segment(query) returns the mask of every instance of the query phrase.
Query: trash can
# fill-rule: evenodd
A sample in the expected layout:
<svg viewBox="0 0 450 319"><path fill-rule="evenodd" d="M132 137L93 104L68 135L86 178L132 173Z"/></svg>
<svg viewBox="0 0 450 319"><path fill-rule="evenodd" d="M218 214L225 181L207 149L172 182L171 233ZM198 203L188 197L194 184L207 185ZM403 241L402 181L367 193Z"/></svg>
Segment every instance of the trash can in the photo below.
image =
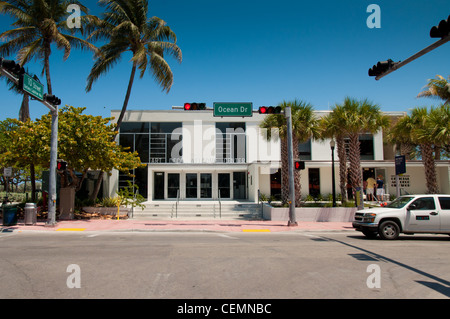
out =
<svg viewBox="0 0 450 319"><path fill-rule="evenodd" d="M37 221L37 208L35 203L26 203L25 206L24 217L24 221L25 225L35 225Z"/></svg>
<svg viewBox="0 0 450 319"><path fill-rule="evenodd" d="M17 206L13 205L8 205L4 204L3 206L2 204L3 220L3 226L12 226L17 224Z"/></svg>

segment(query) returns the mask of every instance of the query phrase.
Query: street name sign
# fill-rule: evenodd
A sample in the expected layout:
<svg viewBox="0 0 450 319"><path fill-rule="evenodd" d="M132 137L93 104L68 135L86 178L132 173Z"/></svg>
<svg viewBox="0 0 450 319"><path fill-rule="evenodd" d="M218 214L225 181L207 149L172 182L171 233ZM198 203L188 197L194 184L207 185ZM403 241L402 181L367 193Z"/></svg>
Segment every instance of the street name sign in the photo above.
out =
<svg viewBox="0 0 450 319"><path fill-rule="evenodd" d="M235 102L214 102L213 105L214 106L213 115L216 117L252 117L253 111L252 102L241 102L243 103Z"/></svg>
<svg viewBox="0 0 450 319"><path fill-rule="evenodd" d="M44 92L44 85L39 82L31 77L31 76L25 73L21 78L20 81L19 88L26 92L30 95L40 100L43 100Z"/></svg>

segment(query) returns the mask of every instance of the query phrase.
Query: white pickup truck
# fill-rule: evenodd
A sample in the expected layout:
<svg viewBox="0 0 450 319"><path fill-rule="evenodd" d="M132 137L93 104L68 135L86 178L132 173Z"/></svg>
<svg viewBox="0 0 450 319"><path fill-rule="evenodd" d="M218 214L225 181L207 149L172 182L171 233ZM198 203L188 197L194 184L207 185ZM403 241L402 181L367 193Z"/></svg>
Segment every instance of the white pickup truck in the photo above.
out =
<svg viewBox="0 0 450 319"><path fill-rule="evenodd" d="M401 196L386 206L384 207L360 210L356 211L352 225L356 230L360 231L369 238L375 238L378 234L383 239L397 239L400 233L409 234L419 233L450 234L450 195L435 195L427 194L425 195L415 195Z"/></svg>

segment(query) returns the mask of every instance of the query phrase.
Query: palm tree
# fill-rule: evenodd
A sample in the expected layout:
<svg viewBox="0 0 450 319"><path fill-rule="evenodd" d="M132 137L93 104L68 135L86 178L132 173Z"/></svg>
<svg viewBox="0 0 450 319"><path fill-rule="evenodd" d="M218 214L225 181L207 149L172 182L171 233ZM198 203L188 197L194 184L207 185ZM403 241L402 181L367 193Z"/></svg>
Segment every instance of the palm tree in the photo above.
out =
<svg viewBox="0 0 450 319"><path fill-rule="evenodd" d="M298 148L299 144L307 141L311 138L319 138L319 122L314 112L313 107L308 103L296 99L292 101L283 101L280 105L283 111L287 106L291 107L292 120L293 142L293 155L295 160L299 158ZM270 129L274 128L278 129L281 142L281 154L282 198L282 202L286 204L289 200L289 175L288 160L287 137L287 126L284 114L272 114L265 117L259 127L267 129L267 138L271 139ZM294 173L295 195L295 206L300 206L301 194L300 171L295 169Z"/></svg>
<svg viewBox="0 0 450 319"><path fill-rule="evenodd" d="M17 61L22 66L33 58L38 59L43 61L43 69L42 74L45 73L47 84L47 92L52 95L52 90L49 59L51 54L51 44L56 44L57 48L63 50L65 60L69 57L72 47L91 50L96 53L96 47L88 42L73 35L76 30L68 28L67 19L70 14L66 11L69 4L78 4L82 13L87 13L87 8L82 5L77 0L9 0L0 2L0 13L9 15L16 20L12 25L15 27L0 34L0 39L7 39L8 41L0 46L0 54L8 56L17 53Z"/></svg>
<svg viewBox="0 0 450 319"><path fill-rule="evenodd" d="M438 189L436 173L435 160L433 153L433 145L434 141L432 133L433 128L430 125L430 113L434 113L436 111L432 109L429 114L427 107L416 107L411 111L411 115L406 115L398 121L394 128L394 132L400 132L404 134L409 131L409 138L412 143L419 145L421 155L425 170L426 183L427 189L429 193L438 193Z"/></svg>
<svg viewBox="0 0 450 319"><path fill-rule="evenodd" d="M365 99L359 101L353 98L346 97L341 107L345 117L342 129L349 138L349 147L348 156L350 164L350 183L353 188L362 187L362 172L361 168L359 135L362 133L371 133L373 134L379 131L380 129L388 126L389 120L387 116L383 115L378 105L372 103Z"/></svg>
<svg viewBox="0 0 450 319"><path fill-rule="evenodd" d="M430 97L442 100L446 104L450 103L450 82L446 80L443 76L437 74L435 79L429 79L427 85L425 86L427 89L419 93L417 97ZM450 81L450 76L449 79Z"/></svg>
<svg viewBox="0 0 450 319"><path fill-rule="evenodd" d="M335 105L331 113L322 118L320 123L321 129L321 136L323 139L328 138L334 138L336 141L337 151L339 162L340 193L341 193L342 202L347 202L347 156L345 146L345 140L346 134L342 127L345 127L346 114L344 108L340 105Z"/></svg>
<svg viewBox="0 0 450 319"><path fill-rule="evenodd" d="M148 18L148 0L100 0L99 4L107 8L101 19L93 19L95 29L88 38L94 40L105 40L110 41L100 48L101 55L97 58L89 75L86 91L90 91L94 82L120 60L123 53L129 50L132 54L132 67L127 90L120 115L115 130L118 131L123 119L128 103L137 67L140 71L140 78L144 75L147 67L163 90L168 93L173 83L173 74L169 65L164 58L165 53L170 54L181 63L182 57L181 49L176 45L176 35L164 21L157 17Z"/></svg>

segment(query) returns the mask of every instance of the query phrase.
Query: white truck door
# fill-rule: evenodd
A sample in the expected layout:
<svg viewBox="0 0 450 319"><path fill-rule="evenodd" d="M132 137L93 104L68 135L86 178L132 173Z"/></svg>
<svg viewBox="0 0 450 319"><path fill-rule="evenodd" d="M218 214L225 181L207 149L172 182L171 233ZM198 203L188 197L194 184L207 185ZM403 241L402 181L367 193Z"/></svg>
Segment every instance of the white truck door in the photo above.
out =
<svg viewBox="0 0 450 319"><path fill-rule="evenodd" d="M434 197L430 196L431 197L424 197L418 198L408 205L406 215L406 225L405 230L409 231L420 232L427 232L429 231L434 232L440 230L440 212L437 205L436 205Z"/></svg>
<svg viewBox="0 0 450 319"><path fill-rule="evenodd" d="M438 200L440 207L441 230L448 232L450 232L450 197L448 196L438 196Z"/></svg>

